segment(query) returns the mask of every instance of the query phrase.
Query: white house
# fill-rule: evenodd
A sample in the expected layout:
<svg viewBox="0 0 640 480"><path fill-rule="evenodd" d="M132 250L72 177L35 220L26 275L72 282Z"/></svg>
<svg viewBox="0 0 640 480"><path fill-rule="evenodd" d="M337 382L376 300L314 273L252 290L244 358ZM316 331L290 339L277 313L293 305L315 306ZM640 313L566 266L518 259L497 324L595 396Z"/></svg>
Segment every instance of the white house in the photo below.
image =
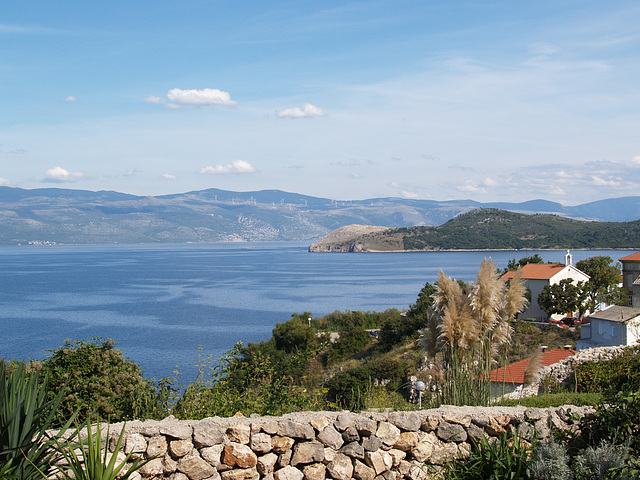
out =
<svg viewBox="0 0 640 480"><path fill-rule="evenodd" d="M530 263L521 267L522 277L526 287L531 291L531 302L527 309L519 315L519 318L526 319L534 319L538 321L545 321L550 318L540 307L537 301L538 297L546 285L553 285L570 278L574 280L574 284L588 281L590 277L572 264L572 256L569 251L566 252L564 265L559 263L547 264ZM559 320L566 316L573 316L575 312L567 312L564 315L555 314L550 317L554 320ZM508 271L502 278L506 281L513 279L515 271Z"/></svg>
<svg viewBox="0 0 640 480"><path fill-rule="evenodd" d="M607 346L637 345L640 340L640 308L636 307L618 306L614 305L588 316L587 319L590 323L581 325L581 338L576 343L577 350Z"/></svg>

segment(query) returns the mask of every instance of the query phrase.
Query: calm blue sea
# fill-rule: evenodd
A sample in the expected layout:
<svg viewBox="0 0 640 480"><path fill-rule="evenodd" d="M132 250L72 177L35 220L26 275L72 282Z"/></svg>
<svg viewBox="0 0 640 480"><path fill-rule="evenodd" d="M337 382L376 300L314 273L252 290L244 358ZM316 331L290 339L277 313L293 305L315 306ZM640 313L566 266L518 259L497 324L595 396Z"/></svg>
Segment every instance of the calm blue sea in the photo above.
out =
<svg viewBox="0 0 640 480"><path fill-rule="evenodd" d="M337 310L381 311L391 307L406 308L415 301L425 282L434 282L440 267L451 277L473 280L481 260L489 255L502 268L511 259L538 253L547 261L564 261L565 251L532 251L328 254L307 253L307 243L271 243L212 244L0 247L0 358L41 359L67 339L112 338L127 357L141 365L148 379L171 376L177 365L187 380L194 375L200 345L203 354L218 357L238 342L255 342L269 338L276 323L286 321L294 312L321 315ZM609 255L616 260L630 252L626 251L573 251L574 262L595 255Z"/></svg>

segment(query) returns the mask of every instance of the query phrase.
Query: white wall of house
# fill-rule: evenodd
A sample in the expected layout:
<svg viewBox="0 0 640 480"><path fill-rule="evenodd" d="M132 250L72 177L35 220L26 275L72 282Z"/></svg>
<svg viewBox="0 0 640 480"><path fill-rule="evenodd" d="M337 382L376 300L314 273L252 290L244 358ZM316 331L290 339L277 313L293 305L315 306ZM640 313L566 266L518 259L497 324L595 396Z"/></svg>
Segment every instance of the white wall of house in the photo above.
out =
<svg viewBox="0 0 640 480"><path fill-rule="evenodd" d="M546 321L549 317L540 307L537 301L538 297L546 285L553 285L558 283L562 280L572 278L575 284L580 281L585 282L589 280L588 276L573 266L569 265L557 273L549 279L524 279L525 287L528 287L531 292L531 301L529 307L518 317L522 319L534 319L538 321ZM551 319L559 320L565 317L565 314L554 314ZM575 316L579 312L573 312Z"/></svg>
<svg viewBox="0 0 640 480"><path fill-rule="evenodd" d="M581 325L581 337L577 344L577 349L590 348L608 346L635 345L640 339L640 317L637 317L625 323L595 318L591 318L590 324Z"/></svg>

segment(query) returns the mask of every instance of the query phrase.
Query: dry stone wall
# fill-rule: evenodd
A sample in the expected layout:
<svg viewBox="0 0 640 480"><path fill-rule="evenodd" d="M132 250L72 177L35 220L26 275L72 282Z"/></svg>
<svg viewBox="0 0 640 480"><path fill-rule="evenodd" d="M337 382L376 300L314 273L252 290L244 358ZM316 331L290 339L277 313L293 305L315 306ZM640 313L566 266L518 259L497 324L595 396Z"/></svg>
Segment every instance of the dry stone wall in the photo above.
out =
<svg viewBox="0 0 640 480"><path fill-rule="evenodd" d="M575 435L579 434L580 424L576 419L585 419L593 414L593 408L568 406L545 409L518 407L458 407L444 406L437 409L408 412L365 412L358 414L347 412L303 412L277 417L253 417L209 418L198 421L182 421L169 417L161 421L130 422L125 425L124 452L116 452L121 459L130 452L133 458L153 458L140 470L138 479L203 480L350 480L424 480L448 460L468 454L472 441L516 433L523 439L547 438L554 429ZM124 425L111 425L110 449L114 448L116 437Z"/></svg>

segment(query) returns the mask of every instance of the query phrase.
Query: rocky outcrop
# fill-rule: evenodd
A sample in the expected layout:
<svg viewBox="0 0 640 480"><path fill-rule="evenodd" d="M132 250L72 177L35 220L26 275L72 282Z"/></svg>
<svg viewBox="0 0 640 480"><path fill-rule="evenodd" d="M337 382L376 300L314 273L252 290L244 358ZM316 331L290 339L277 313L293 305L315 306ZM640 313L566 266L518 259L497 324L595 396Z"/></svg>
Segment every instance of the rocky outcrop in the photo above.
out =
<svg viewBox="0 0 640 480"><path fill-rule="evenodd" d="M323 480L330 478L337 480L401 480L425 480L445 462L469 454L471 441L517 433L523 440L542 439L550 436L555 429L573 435L580 434L580 423L574 419L586 419L595 412L591 407L566 407L543 409L519 407L458 407L444 406L437 409L409 412L365 412L358 414L347 412L303 412L277 417L259 417L208 418L198 421L182 421L169 417L161 421L137 421L110 426L112 437L125 429L124 451L136 457L154 458L140 472L141 478L166 478L172 480ZM111 439L111 449L117 443Z"/></svg>
<svg viewBox="0 0 640 480"><path fill-rule="evenodd" d="M390 230L388 227L384 227L354 224L342 227L330 233L314 244L310 245L309 252L362 252L370 250L364 241L363 236L374 233Z"/></svg>

